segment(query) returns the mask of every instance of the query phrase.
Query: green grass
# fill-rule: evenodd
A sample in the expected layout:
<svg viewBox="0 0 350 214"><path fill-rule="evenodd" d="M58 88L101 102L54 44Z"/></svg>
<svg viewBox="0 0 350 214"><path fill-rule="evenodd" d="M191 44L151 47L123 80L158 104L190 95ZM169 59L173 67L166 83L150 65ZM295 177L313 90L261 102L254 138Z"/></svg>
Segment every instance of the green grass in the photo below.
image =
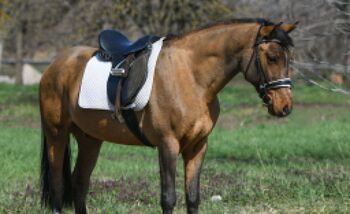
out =
<svg viewBox="0 0 350 214"><path fill-rule="evenodd" d="M218 124L210 137L209 148L202 172L201 190L202 200L200 211L204 213L350 213L350 97L321 90L317 88L298 84L294 89L295 106L292 114L287 118L277 119L268 115L251 87L239 82L232 82L220 95L222 110ZM39 176L40 135L37 100L37 86L23 87L0 85L0 155L1 159L0 172L0 213L50 213L40 208L38 184ZM90 213L160 213L159 198L159 172L157 150L104 143L97 166L92 176L92 181L88 199ZM178 200L175 213L185 213L185 204L183 188L183 164L181 159L178 164L178 170L176 183ZM211 202L212 195L222 195L222 202ZM76 143L72 139L73 154L76 155ZM70 209L67 213L73 213Z"/></svg>

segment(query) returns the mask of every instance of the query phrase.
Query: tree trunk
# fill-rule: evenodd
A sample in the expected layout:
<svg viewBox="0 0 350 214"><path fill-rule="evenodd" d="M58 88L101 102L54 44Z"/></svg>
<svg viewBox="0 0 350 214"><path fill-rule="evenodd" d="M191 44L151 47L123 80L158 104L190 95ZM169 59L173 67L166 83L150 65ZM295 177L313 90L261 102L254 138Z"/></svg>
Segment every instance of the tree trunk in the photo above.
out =
<svg viewBox="0 0 350 214"><path fill-rule="evenodd" d="M15 80L16 84L22 84L23 82L22 76L23 62L23 26L21 22L20 24L18 24L16 35L16 61Z"/></svg>
<svg viewBox="0 0 350 214"><path fill-rule="evenodd" d="M0 35L0 75L1 73L2 64L2 60L3 46L3 40Z"/></svg>

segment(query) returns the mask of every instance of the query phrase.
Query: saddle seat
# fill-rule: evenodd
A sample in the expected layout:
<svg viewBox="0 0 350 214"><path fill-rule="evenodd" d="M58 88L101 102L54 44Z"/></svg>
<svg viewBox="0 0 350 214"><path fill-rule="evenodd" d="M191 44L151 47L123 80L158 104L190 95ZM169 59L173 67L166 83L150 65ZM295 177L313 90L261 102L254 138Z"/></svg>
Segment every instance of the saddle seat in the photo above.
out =
<svg viewBox="0 0 350 214"><path fill-rule="evenodd" d="M114 61L113 62L122 60L124 58L132 53L135 53L144 49L158 38L160 38L151 35L147 35L140 38L134 42L132 42L123 34L117 30L108 29L101 32L98 39L99 44L100 48L104 53L108 55L109 59L109 60Z"/></svg>

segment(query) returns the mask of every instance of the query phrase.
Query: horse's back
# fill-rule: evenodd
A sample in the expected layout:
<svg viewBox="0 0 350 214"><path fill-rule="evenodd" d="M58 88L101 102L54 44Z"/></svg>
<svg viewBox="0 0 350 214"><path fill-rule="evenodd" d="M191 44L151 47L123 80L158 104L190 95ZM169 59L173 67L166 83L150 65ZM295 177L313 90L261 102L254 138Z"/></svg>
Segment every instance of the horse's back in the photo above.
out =
<svg viewBox="0 0 350 214"><path fill-rule="evenodd" d="M63 118L68 118L69 110L66 104L71 101L75 102L77 98L81 80L84 72L85 66L88 61L96 50L96 48L86 47L72 47L64 50L60 53L57 56L44 72L40 82L40 101L42 116L51 120L50 122L54 124L60 124L65 123Z"/></svg>
<svg viewBox="0 0 350 214"><path fill-rule="evenodd" d="M79 47L68 48L59 53L52 63L48 67L44 72L40 82L40 91L43 92L50 90L54 90L63 89L65 85L66 87L74 85L81 80L84 69L86 64L96 50L96 48L79 46Z"/></svg>
<svg viewBox="0 0 350 214"><path fill-rule="evenodd" d="M46 81L47 78L50 79L54 76L61 75L64 73L74 70L74 72L82 72L83 68L92 55L96 50L96 48L79 46L77 47L67 48L57 55L57 56L54 60L48 67L45 71L41 80L41 82Z"/></svg>

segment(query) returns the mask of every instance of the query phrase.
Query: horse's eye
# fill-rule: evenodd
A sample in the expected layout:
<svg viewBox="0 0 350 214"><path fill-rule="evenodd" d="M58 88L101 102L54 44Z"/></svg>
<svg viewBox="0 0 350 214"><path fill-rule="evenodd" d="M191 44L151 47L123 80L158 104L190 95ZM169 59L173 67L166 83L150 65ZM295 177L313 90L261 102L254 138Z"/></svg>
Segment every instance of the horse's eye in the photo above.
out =
<svg viewBox="0 0 350 214"><path fill-rule="evenodd" d="M273 64L277 63L277 59L278 58L274 57L267 55L268 63Z"/></svg>

